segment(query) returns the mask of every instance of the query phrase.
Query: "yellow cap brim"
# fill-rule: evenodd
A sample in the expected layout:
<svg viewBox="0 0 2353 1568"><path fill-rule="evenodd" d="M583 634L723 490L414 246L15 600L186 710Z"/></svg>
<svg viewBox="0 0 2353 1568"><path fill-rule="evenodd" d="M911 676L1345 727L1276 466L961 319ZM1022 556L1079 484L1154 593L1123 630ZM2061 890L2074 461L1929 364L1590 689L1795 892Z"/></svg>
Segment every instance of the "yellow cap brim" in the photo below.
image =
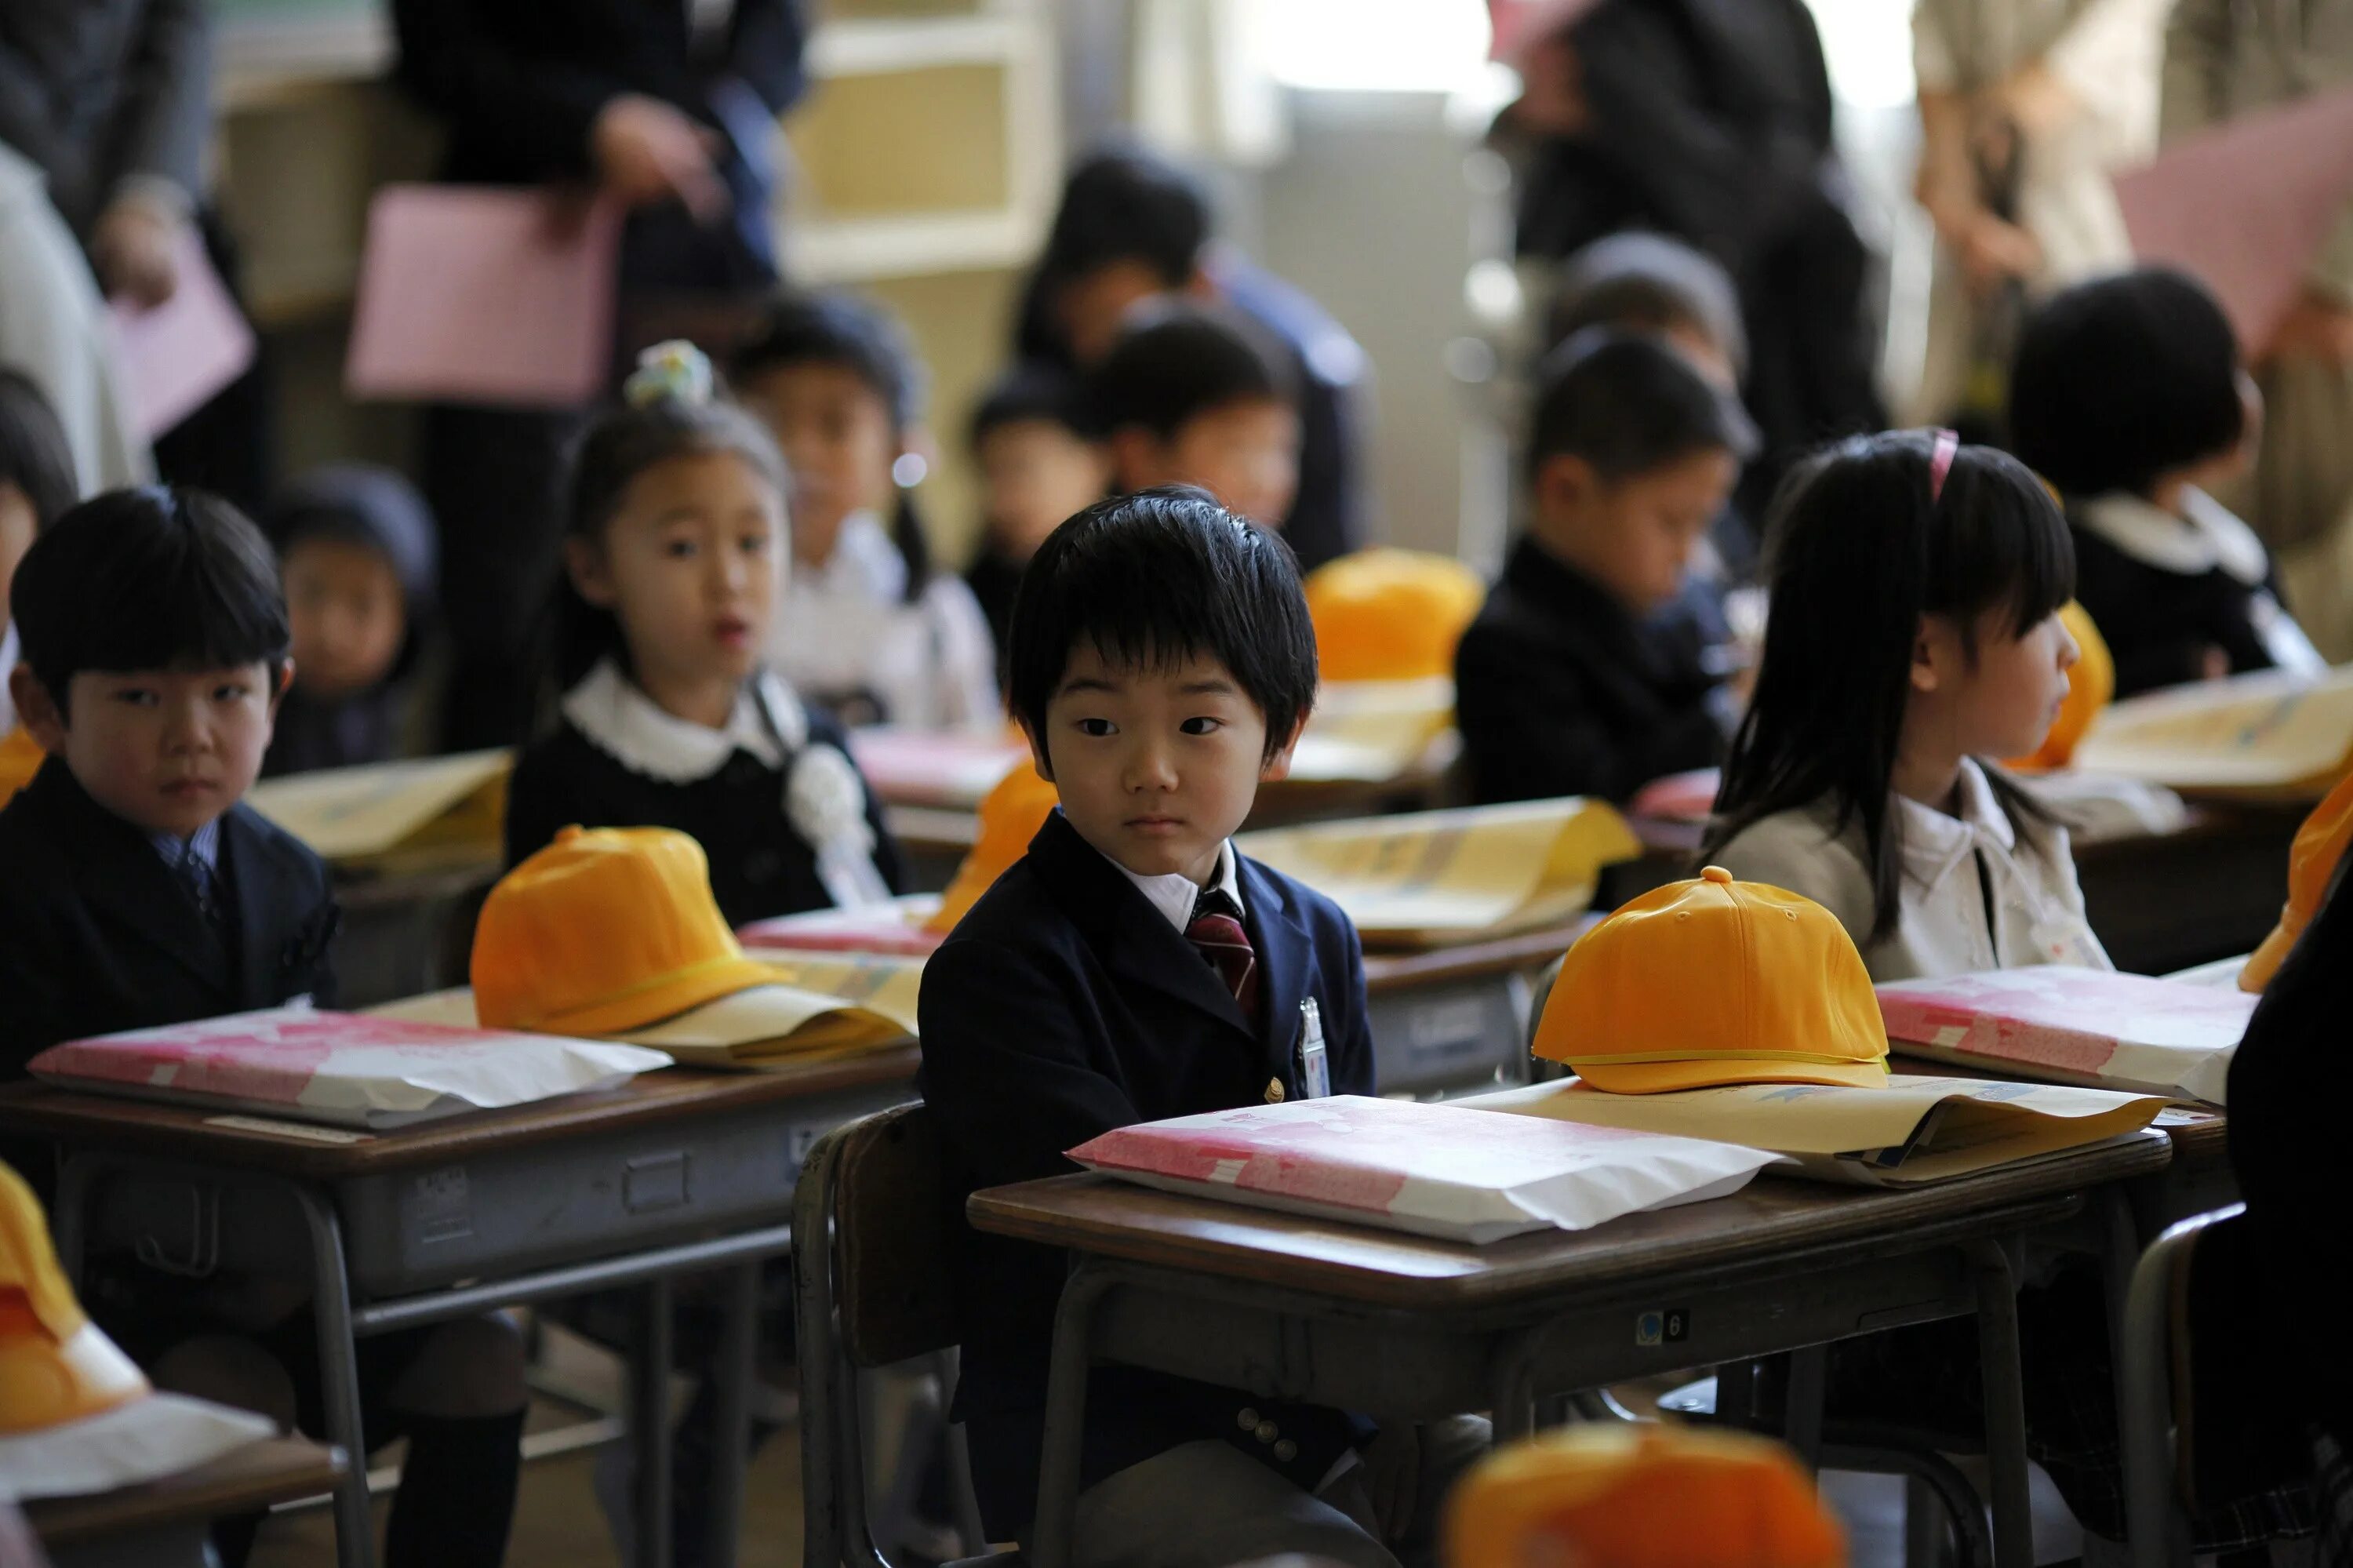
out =
<svg viewBox="0 0 2353 1568"><path fill-rule="evenodd" d="M1571 1064L1580 1077L1596 1089L1619 1094L1651 1094L1751 1084L1781 1083L1877 1088L1886 1086L1889 1075L1884 1060L1845 1063L1797 1063L1727 1057L1709 1057L1667 1062Z"/></svg>
<svg viewBox="0 0 2353 1568"><path fill-rule="evenodd" d="M2238 979L2238 989L2244 992L2259 993L2264 991L2294 947L2298 936L2284 923L2277 925L2249 958Z"/></svg>
<svg viewBox="0 0 2353 1568"><path fill-rule="evenodd" d="M482 1026L580 1037L610 1038L654 1024L717 1000L755 987L780 984L779 977L771 967L740 954L709 962L586 1006L536 1018L481 1018Z"/></svg>

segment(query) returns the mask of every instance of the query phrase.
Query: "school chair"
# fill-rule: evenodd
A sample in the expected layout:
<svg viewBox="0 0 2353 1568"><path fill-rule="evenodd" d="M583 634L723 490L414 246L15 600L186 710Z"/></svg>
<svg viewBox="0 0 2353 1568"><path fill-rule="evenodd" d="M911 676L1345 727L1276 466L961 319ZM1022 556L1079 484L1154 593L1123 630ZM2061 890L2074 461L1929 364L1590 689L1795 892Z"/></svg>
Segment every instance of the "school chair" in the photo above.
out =
<svg viewBox="0 0 2353 1568"><path fill-rule="evenodd" d="M2274 1391L2292 1384L2296 1373L2278 1350L2278 1308L2264 1300L2253 1234L2241 1203L2187 1219L2168 1228L2142 1255L2129 1284L2118 1364L2128 1546L2135 1568L2187 1568L2191 1562L2189 1514L2268 1488L2306 1482L2311 1456L2302 1449L2302 1422L2274 1407Z"/></svg>
<svg viewBox="0 0 2353 1568"><path fill-rule="evenodd" d="M865 1473L868 1435L858 1374L920 1359L931 1361L944 1390L954 1387L953 1353L961 1335L942 1261L951 1248L938 1135L927 1107L913 1103L875 1114L831 1131L811 1148L795 1197L797 1351L801 1371L805 1568L896 1568L878 1543ZM911 1426L907 1448L917 1453L927 1435L944 1439L957 1531L968 1558L943 1568L1019 1568L1018 1553L987 1556L962 1429L945 1422L944 1405L931 1435ZM912 1492L903 1478L892 1489L895 1508Z"/></svg>

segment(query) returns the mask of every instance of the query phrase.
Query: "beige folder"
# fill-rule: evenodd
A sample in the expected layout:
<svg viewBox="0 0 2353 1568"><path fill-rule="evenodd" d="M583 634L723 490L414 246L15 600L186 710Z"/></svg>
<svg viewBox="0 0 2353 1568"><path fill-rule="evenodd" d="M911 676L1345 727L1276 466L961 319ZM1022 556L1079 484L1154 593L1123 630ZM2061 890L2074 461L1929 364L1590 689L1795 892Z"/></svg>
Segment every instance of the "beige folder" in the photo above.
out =
<svg viewBox="0 0 2353 1568"><path fill-rule="evenodd" d="M878 1010L795 987L780 979L778 983L750 988L649 1025L600 1037L662 1050L681 1065L714 1068L752 1068L867 1050L905 1040L913 1029ZM479 1024L472 991L462 988L386 1004L370 1011L379 1016L471 1027Z"/></svg>
<svg viewBox="0 0 2353 1568"><path fill-rule="evenodd" d="M1888 1188L1923 1186L2000 1166L2027 1162L2141 1130L2167 1107L2163 1097L2083 1088L1969 1079L1894 1075L1881 1088L1763 1084L1652 1095L1608 1094L1577 1081L1540 1084L1452 1102L1469 1107L1739 1144L1779 1153L1795 1163L1784 1172L1830 1181Z"/></svg>
<svg viewBox="0 0 2353 1568"><path fill-rule="evenodd" d="M496 866L501 855L507 787L512 762L511 752L484 752L312 772L262 781L247 794L248 805L341 869L396 874L473 865Z"/></svg>
<svg viewBox="0 0 2353 1568"><path fill-rule="evenodd" d="M2316 800L2353 767L2353 666L2345 666L2315 679L2270 671L2168 689L2117 702L2101 715L2073 757L2073 767L2084 772L2117 775L2170 788L2185 795L2228 799Z"/></svg>
<svg viewBox="0 0 2353 1568"><path fill-rule="evenodd" d="M1334 683L1324 686L1293 757L1288 779L1298 783L1384 783L1401 779L1423 766L1443 768L1459 745L1453 736L1455 690L1452 679L1441 676L1419 681Z"/></svg>
<svg viewBox="0 0 2353 1568"><path fill-rule="evenodd" d="M1246 834L1235 841L1243 853L1325 894L1342 906L1367 942L1394 946L1440 946L1566 923L1589 908L1602 867L1639 856L1641 848L1622 818L1604 801L1580 797L1499 806L1448 810L1309 825Z"/></svg>

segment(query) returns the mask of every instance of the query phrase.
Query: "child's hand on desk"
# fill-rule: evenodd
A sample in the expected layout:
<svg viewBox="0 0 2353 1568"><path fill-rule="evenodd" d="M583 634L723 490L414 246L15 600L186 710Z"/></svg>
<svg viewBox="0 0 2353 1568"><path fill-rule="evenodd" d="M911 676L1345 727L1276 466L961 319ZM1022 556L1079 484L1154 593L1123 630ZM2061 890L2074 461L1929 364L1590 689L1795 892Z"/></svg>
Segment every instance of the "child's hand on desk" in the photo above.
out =
<svg viewBox="0 0 2353 1568"><path fill-rule="evenodd" d="M1385 1422L1372 1443L1362 1452L1365 1479L1382 1539L1391 1542L1400 1541L1414 1523L1419 1487L1420 1456L1418 1427L1411 1422Z"/></svg>
<svg viewBox="0 0 2353 1568"><path fill-rule="evenodd" d="M644 95L624 93L610 99L598 112L589 135L592 157L605 187L633 207L675 197L700 221L709 222L725 214L730 198L712 163L721 144L720 134L668 103Z"/></svg>

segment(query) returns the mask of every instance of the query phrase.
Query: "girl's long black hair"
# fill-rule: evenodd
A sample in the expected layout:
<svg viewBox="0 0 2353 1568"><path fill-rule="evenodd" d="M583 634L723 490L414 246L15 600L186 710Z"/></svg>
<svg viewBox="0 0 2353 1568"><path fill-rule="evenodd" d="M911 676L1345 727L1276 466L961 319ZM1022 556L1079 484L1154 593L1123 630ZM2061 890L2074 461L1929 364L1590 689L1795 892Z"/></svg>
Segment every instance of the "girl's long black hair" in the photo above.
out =
<svg viewBox="0 0 2353 1568"><path fill-rule="evenodd" d="M1932 494L1933 433L1908 430L1850 439L1809 461L1785 480L1772 509L1766 543L1771 608L1755 694L1732 746L1703 854L1711 856L1747 827L1773 814L1833 801L1836 833L1860 821L1873 886L1873 940L1886 936L1898 924L1901 842L1891 783L1922 617L1938 615L1957 624L1966 654L1975 658L1974 629L1988 612L2000 612L2005 635L2021 636L2073 598L2075 568L2072 541L2059 508L2040 481L2018 461L1987 447L1960 446L1939 491ZM1998 799L2013 821L2045 814L2005 773L1987 768Z"/></svg>

